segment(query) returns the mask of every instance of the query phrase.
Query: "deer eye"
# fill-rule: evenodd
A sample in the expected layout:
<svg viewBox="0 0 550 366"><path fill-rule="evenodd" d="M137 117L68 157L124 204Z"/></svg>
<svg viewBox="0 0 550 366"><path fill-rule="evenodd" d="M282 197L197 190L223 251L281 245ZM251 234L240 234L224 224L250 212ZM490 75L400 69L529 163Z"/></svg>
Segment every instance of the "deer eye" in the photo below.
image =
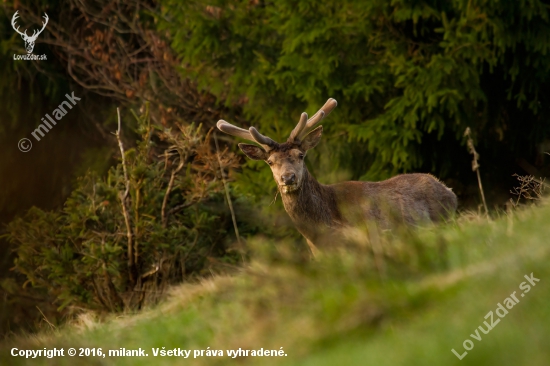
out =
<svg viewBox="0 0 550 366"><path fill-rule="evenodd" d="M304 158L304 154L302 153L300 153L299 156L300 159L303 159Z"/></svg>
<svg viewBox="0 0 550 366"><path fill-rule="evenodd" d="M273 161L269 160L267 160L267 164L271 166L272 164L273 166Z"/></svg>

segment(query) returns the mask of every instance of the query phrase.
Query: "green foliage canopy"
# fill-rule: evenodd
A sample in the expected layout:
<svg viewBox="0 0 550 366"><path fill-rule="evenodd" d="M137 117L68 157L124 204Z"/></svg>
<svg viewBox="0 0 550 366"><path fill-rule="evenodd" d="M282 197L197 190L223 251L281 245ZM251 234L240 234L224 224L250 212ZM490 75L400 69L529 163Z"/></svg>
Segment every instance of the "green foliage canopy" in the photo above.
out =
<svg viewBox="0 0 550 366"><path fill-rule="evenodd" d="M467 125L471 127L481 144L482 156L493 164L497 159L506 167L499 170L501 175L519 155L535 161L537 144L550 134L549 118L550 39L549 6L540 0L501 1L487 0L420 1L416 0L352 0L335 2L303 1L211 1L209 6L199 1L162 0L163 18L159 19L160 29L168 31L174 49L182 60L182 72L231 105L243 105L245 116L265 133L279 140L285 139L306 104L308 112L313 112L329 97L335 97L341 104L325 125L329 136L345 131L349 145L343 153L341 138L330 142L340 166L351 170L355 178L384 178L399 171L426 170L448 177L469 171L469 159L463 145L463 133Z"/></svg>

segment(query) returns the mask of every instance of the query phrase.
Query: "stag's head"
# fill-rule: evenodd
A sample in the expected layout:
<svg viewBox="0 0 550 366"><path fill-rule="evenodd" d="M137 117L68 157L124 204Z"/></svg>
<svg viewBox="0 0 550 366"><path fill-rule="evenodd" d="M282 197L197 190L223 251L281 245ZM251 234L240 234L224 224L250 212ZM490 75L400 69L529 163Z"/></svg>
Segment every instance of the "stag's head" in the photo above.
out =
<svg viewBox="0 0 550 366"><path fill-rule="evenodd" d="M44 17L45 21L41 30L40 31L34 30L32 35L30 36L27 35L27 29L23 32L19 31L19 25L16 29L16 20L18 17L18 11L12 16L12 21L11 23L13 28L17 33L21 35L25 43L25 48L28 54L32 53L35 45L35 42L38 36L45 28L47 24L49 19L46 13Z"/></svg>
<svg viewBox="0 0 550 366"><path fill-rule="evenodd" d="M271 168L274 178L277 183L279 188L282 193L291 193L299 189L303 181L305 168L304 159L307 151L315 147L320 140L322 133L322 126L312 129L338 105L335 99L330 98L320 110L315 115L308 119L308 115L303 112L298 123L285 143L278 143L268 137L261 134L253 126L247 130L236 127L223 120L218 121L217 126L220 130L228 134L240 137L258 143L261 147L256 145L240 143L239 147L248 158L255 160L264 160Z"/></svg>

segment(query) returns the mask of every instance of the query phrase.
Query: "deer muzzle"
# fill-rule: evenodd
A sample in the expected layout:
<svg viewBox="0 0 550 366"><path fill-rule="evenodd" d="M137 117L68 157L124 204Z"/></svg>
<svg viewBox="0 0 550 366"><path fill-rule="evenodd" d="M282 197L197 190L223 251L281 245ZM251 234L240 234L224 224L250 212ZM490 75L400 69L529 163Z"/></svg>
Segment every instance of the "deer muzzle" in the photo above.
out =
<svg viewBox="0 0 550 366"><path fill-rule="evenodd" d="M288 193L294 191L298 189L298 186L296 177L295 173L286 173L281 176L281 180L282 184L280 186L282 193Z"/></svg>

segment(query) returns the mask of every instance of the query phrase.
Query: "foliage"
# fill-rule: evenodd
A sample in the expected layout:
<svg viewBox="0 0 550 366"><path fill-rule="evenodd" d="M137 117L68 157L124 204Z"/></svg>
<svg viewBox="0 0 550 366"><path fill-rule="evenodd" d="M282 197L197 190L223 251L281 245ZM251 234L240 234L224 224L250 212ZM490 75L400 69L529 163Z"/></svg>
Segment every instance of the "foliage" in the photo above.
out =
<svg viewBox="0 0 550 366"><path fill-rule="evenodd" d="M39 40L47 44L56 64L60 65L65 74L61 78L53 73L51 69L36 63L31 63L30 68L35 69L57 81L69 81L85 90L92 92L96 96L103 96L108 103L117 102L127 106L138 105L148 100L151 104L151 118L156 123L171 127L175 121L188 123L197 121L208 127L212 126L222 109L218 107L215 97L205 92L199 92L192 81L178 76L178 63L162 34L155 29L155 17L159 12L159 3L147 0L125 1L104 0L91 2L84 2L76 0L66 0L59 3L49 0L45 0L43 5L33 1L24 0L15 2L9 1L4 7L20 10L26 20L41 25L43 11L54 12L58 15L51 17L44 35ZM20 41L16 38L17 44L10 46L14 49L20 46ZM98 126L103 120L92 117ZM11 17L11 9L5 12Z"/></svg>
<svg viewBox="0 0 550 366"><path fill-rule="evenodd" d="M135 147L124 150L124 156L116 166L111 168L104 180L91 171L81 179L61 210L49 212L34 208L8 225L7 236L14 246L16 254L15 270L25 275L28 283L59 305L59 311L67 306L114 311L138 308L147 303L154 302L169 284L188 280L211 272L212 263L237 261L236 255L228 252L225 239L232 228L221 193L220 166L217 155L211 151L210 134L204 137L199 126L180 127L178 131L156 129L149 124L148 108L139 118L138 133L142 136ZM224 154L220 161L222 170L234 166L233 154Z"/></svg>
<svg viewBox="0 0 550 366"><path fill-rule="evenodd" d="M305 106L311 114L329 97L335 97L341 104L325 124L328 137L345 133L348 144L343 144L340 137L331 138L328 151L335 161L331 166L351 171L353 177L372 179L387 177L399 171L424 170L446 177L474 178L468 168L466 154L460 154L464 130L469 125L480 143L480 152L485 162L490 162L492 178L497 185L513 173L515 158L522 157L543 164L536 145L549 136L550 27L548 5L539 0L501 2L490 0L419 1L351 0L341 2L217 0L213 2L162 0L163 17L159 17L160 28L169 32L173 48L182 61L183 75L194 79L229 105L246 101L244 110L251 123L260 126L262 132L280 140L285 139Z"/></svg>
<svg viewBox="0 0 550 366"><path fill-rule="evenodd" d="M460 186L476 185L463 139L463 131L470 126L478 150L489 200L498 187L507 194L519 160L532 176L542 177L547 160L539 143L549 139L549 31L548 6L541 0L496 1L492 0L393 0L350 0L341 2L241 0L184 1L158 0L81 2L76 0L6 1L3 5L0 51L5 57L0 62L6 76L0 82L0 93L6 107L0 133L12 147L0 164L1 186L5 191L0 204L11 215L31 201L43 208L53 206L53 194L41 184L40 199L15 197L10 193L22 190L20 182L31 182L40 173L11 177L22 165L50 167L53 154L40 154L38 160L25 160L11 141L13 135L28 133L25 127L14 132L17 126L34 126L76 84L85 91L80 122L108 137L102 113L110 113L114 102L132 106L151 101L150 118L158 125L176 127L176 120L187 126L181 136L155 131L142 120L143 141L125 154L129 175L128 196L121 163L104 178L89 172L61 210L49 212L35 208L9 226L11 241L19 257L15 271L27 277L46 302L55 298L56 304L108 310L133 309L151 300L170 283L206 272L215 258L235 259L225 251L230 226L220 189L215 160L191 124L195 122L211 127L220 117L240 125L254 124L276 140L284 140L304 109L313 114L330 96L341 103L325 124L324 142L308 155L308 166L323 182L347 179L381 179L402 171L430 171L443 178L454 179L451 185L463 200L468 192ZM270 211L281 210L281 204L267 205L275 195L275 186L265 163L248 161L245 169L237 172L237 218L256 216L245 202L251 194ZM22 41L11 28L10 18L18 8L28 23L40 24L43 10L51 14L47 30L40 36L37 50L48 49L48 62L14 62L9 55L20 52ZM278 215L258 226L245 222L245 233L260 231L271 238L297 232L286 222L283 226ZM61 184L57 168L47 178L58 186L56 197L67 196L67 178ZM172 174L186 150L189 160L170 185ZM17 291L16 280L1 281L6 292ZM98 161L99 149L88 157L87 161ZM68 164L57 164L61 171L72 169ZM66 146L56 143L56 151L67 151ZM69 151L72 167L78 156ZM221 137L227 143L236 139Z"/></svg>

